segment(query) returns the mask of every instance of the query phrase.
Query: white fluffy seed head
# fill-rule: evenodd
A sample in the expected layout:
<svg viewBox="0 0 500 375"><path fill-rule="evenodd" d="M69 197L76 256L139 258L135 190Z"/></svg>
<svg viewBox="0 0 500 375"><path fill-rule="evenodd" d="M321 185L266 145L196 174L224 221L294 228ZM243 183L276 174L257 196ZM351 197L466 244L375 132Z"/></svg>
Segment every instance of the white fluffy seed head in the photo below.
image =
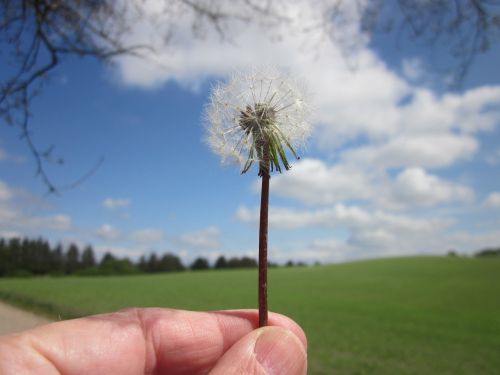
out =
<svg viewBox="0 0 500 375"><path fill-rule="evenodd" d="M303 145L311 130L309 105L304 97L304 89L301 84L278 69L266 67L253 69L249 72L234 72L228 83L214 86L211 93L210 102L205 111L205 122L207 133L206 140L213 151L221 156L223 163L231 162L249 166L249 162L261 163L262 154L256 145L262 137L268 131L278 134L278 138L285 143L283 149L292 150ZM254 128L249 132L249 126Z"/></svg>

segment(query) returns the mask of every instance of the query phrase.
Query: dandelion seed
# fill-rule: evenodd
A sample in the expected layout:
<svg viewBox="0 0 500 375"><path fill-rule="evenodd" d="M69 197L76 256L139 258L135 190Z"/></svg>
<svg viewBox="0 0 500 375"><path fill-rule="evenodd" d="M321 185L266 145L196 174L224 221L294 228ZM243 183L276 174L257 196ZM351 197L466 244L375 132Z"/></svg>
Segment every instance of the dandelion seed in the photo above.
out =
<svg viewBox="0 0 500 375"><path fill-rule="evenodd" d="M311 127L309 121L310 112L300 84L275 68L261 68L248 73L235 73L227 84L219 84L212 91L211 102L206 111L207 141L213 151L221 156L223 162L235 162L240 164L242 173L246 173L254 163L259 164L259 176L267 169L264 157L264 147L269 145L269 166L271 170L281 172L283 167L287 170L291 167L285 151L291 152L293 156L297 156L295 149L303 144L310 132Z"/></svg>
<svg viewBox="0 0 500 375"><path fill-rule="evenodd" d="M282 172L282 165L287 171L290 167L286 150L292 153L295 158L299 159L295 148L303 143L310 132L309 109L302 90L297 82L276 69L269 68L265 69L260 68L248 73L235 73L227 84L214 87L211 97L211 102L206 112L207 141L213 151L221 156L223 162L232 161L240 164L242 173L249 171L253 163L259 164L258 174L262 179L259 242L259 326L267 326L267 241L268 227L269 181L271 171Z"/></svg>

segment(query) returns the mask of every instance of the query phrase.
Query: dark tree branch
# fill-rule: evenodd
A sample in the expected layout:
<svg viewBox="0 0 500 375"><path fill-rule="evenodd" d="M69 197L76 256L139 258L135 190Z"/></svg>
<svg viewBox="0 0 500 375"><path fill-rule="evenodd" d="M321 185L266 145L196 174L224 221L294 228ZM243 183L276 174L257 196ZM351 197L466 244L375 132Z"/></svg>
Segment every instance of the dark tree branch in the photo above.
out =
<svg viewBox="0 0 500 375"><path fill-rule="evenodd" d="M479 54L487 51L491 45L499 40L500 24L496 21L500 16L500 1L472 0L456 0L452 1L436 0L425 3L420 3L410 0L396 0L403 17L400 27L409 26L415 40L420 41L435 48L445 48L456 62L454 70L454 86L459 87L475 59Z"/></svg>
<svg viewBox="0 0 500 375"><path fill-rule="evenodd" d="M74 182L65 186L58 186L52 181L45 168L45 164L62 164L62 158L55 163L52 157L52 147L45 151L40 150L35 144L31 136L29 121L31 115L29 110L31 101L45 80L59 65L64 55L91 56L104 61L118 55L140 55L140 50L150 47L135 45L129 46L124 44L115 36L122 27L120 23L125 19L118 19L108 24L99 20L105 16L112 16L115 12L111 5L104 2L76 0L59 1L39 0L22 0L21 5L14 1L2 0L0 4L3 16L0 26L0 38L12 47L12 57L14 64L18 66L14 74L0 85L0 116L8 125L15 126L20 129L20 138L24 140L35 162L36 172L51 193L77 186L93 174L102 162L103 158L88 172Z"/></svg>

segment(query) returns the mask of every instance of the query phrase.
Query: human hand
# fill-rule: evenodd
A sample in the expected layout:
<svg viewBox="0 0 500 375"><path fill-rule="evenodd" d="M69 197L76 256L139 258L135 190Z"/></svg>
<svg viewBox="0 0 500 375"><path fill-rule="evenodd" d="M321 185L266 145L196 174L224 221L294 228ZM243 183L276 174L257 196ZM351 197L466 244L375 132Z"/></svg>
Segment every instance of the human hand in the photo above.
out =
<svg viewBox="0 0 500 375"><path fill-rule="evenodd" d="M252 310L237 310L210 312L195 312L156 308L137 308L112 313L53 323L13 335L0 337L0 375L43 374L121 374L282 374L286 375L307 374L306 337L301 328L289 318L278 314L270 313L268 327L256 329L258 322L258 313Z"/></svg>

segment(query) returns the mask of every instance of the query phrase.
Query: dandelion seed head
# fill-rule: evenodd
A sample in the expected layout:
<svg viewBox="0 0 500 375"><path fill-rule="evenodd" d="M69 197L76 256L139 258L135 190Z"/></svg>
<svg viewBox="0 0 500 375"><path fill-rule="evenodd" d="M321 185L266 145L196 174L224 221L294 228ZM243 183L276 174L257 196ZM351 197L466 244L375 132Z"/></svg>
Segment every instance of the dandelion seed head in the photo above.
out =
<svg viewBox="0 0 500 375"><path fill-rule="evenodd" d="M245 173L253 162L260 163L262 168L263 156L262 147L265 142L269 142L276 147L271 149L272 156L274 149L276 159L271 158L271 168L281 171L279 163L272 161L280 158L285 168L289 168L288 162L284 154L285 150L291 151L296 158L295 149L303 145L311 130L311 126L309 121L310 111L305 95L303 86L298 82L277 69L268 67L255 69L249 72L235 72L226 84L220 83L213 87L210 98L210 102L205 111L205 122L207 133L206 140L213 151L221 156L223 163L239 163Z"/></svg>

